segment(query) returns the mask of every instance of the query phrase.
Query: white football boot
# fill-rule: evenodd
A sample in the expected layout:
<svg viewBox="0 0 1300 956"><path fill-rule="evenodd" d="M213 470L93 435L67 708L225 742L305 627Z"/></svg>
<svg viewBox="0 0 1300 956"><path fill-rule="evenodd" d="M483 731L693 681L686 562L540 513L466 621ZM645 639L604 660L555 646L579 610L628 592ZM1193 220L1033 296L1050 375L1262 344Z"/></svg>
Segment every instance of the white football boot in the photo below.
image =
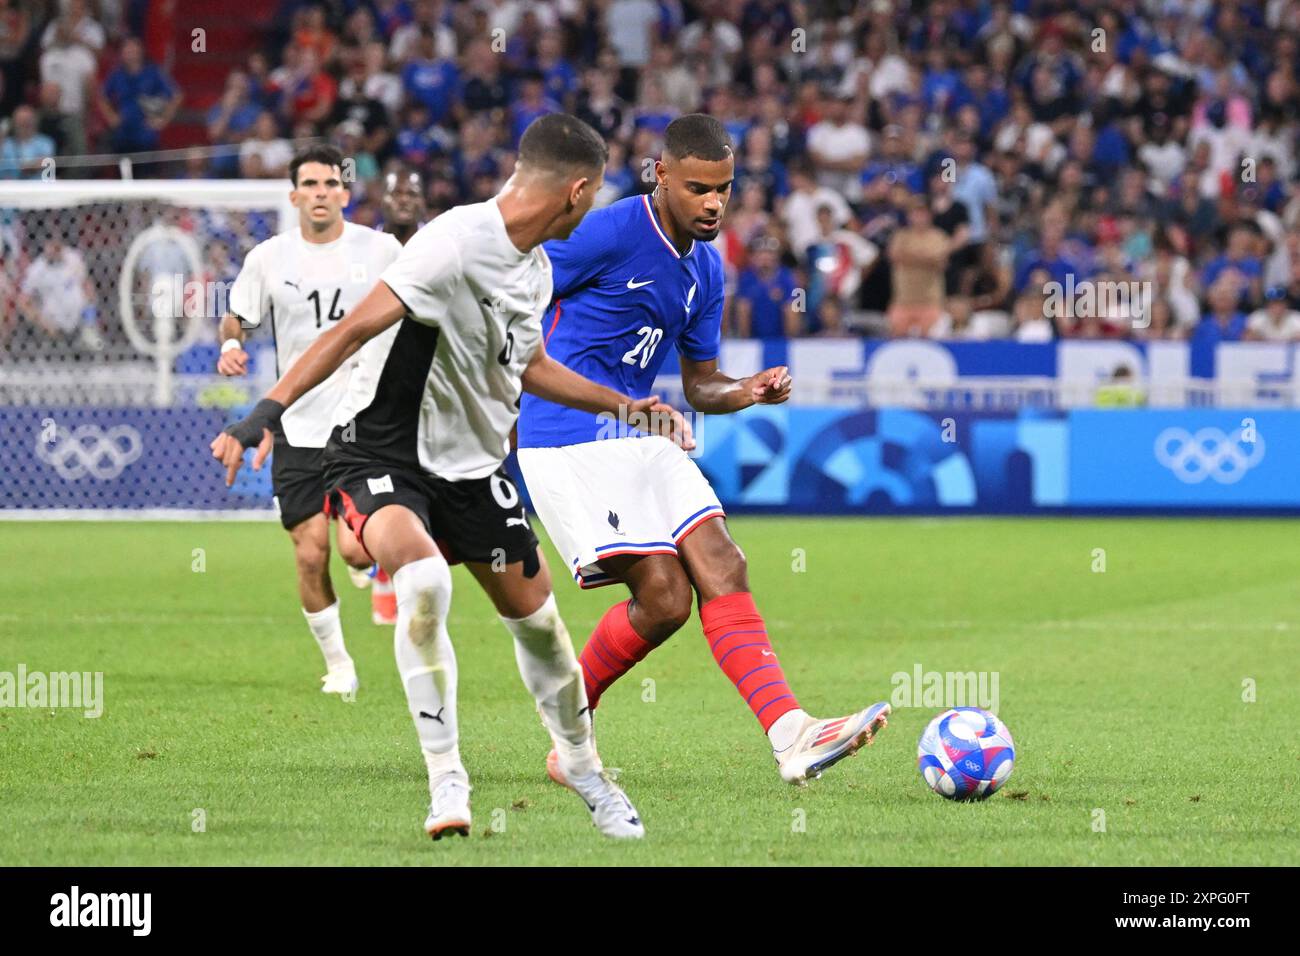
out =
<svg viewBox="0 0 1300 956"><path fill-rule="evenodd" d="M471 789L466 778L459 773L449 773L442 777L432 791L430 811L424 825L425 832L435 841L450 833L458 833L465 838L470 835L471 821L469 798Z"/></svg>
<svg viewBox="0 0 1300 956"><path fill-rule="evenodd" d="M591 813L595 825L601 833L612 838L639 839L644 837L645 830L638 813L624 792L613 781L610 774L602 769L583 776L565 773L568 787L578 794Z"/></svg>
<svg viewBox="0 0 1300 956"><path fill-rule="evenodd" d="M843 758L854 755L863 746L872 743L876 734L886 727L891 708L887 702L880 702L849 716L825 720L809 717L797 735L794 744L779 753L774 753L782 779L789 783L803 785Z"/></svg>
<svg viewBox="0 0 1300 956"><path fill-rule="evenodd" d="M359 680L353 662L349 660L346 664L340 664L330 668L327 673L321 679L323 693L331 693L354 697L359 687Z"/></svg>
<svg viewBox="0 0 1300 956"><path fill-rule="evenodd" d="M357 589L364 589L370 586L372 582L373 564L370 568L362 569L348 565L347 568L351 582Z"/></svg>

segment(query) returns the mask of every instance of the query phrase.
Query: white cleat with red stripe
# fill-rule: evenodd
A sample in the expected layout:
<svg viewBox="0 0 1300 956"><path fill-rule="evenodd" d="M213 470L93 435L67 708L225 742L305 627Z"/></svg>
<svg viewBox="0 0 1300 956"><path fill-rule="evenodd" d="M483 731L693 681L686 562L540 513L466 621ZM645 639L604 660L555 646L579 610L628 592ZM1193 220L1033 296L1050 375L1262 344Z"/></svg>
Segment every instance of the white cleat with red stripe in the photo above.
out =
<svg viewBox="0 0 1300 956"><path fill-rule="evenodd" d="M779 753L774 753L782 779L789 783L805 786L809 779L819 777L822 771L844 758L855 754L862 746L870 744L878 732L886 727L891 708L887 702L878 702L859 712L845 717L823 720L810 717L800 731L794 744Z"/></svg>

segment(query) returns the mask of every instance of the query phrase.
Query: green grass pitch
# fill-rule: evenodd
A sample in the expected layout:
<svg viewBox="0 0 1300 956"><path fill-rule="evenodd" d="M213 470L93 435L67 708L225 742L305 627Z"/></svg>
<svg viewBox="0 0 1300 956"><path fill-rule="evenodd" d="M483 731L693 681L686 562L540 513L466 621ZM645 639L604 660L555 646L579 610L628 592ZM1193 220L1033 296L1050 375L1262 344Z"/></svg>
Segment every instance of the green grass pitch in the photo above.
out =
<svg viewBox="0 0 1300 956"><path fill-rule="evenodd" d="M600 750L642 812L649 836L636 846L602 840L577 798L544 777L545 736L515 670L510 638L464 571L456 570L451 629L460 662L462 750L473 781L473 837L432 843L421 832L427 797L424 769L392 662L391 630L369 624L367 594L353 590L335 559L347 640L363 682L351 705L317 691L322 662L297 607L288 539L275 524L0 523L0 671L103 671L105 711L97 720L67 709L0 709L0 865L402 864L962 864L1299 864L1300 590L1295 521L963 519L949 520L739 519L730 525L749 557L752 585L791 684L808 711L831 717L891 696L891 675L915 670L997 672L1001 714L1016 738L1016 769L1003 792L980 804L952 804L927 791L915 767L916 738L938 707L899 708L877 743L801 790L782 784L752 714L715 666L695 620L604 697L597 722ZM578 646L620 589L585 592L560 579L558 602Z"/></svg>

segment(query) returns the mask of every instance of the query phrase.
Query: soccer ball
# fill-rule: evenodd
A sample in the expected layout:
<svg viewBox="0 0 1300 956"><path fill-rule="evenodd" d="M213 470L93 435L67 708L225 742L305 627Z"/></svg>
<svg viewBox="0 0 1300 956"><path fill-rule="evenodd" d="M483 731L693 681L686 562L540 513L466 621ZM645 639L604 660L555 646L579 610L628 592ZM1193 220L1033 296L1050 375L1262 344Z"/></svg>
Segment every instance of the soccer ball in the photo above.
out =
<svg viewBox="0 0 1300 956"><path fill-rule="evenodd" d="M918 769L929 787L943 797L956 800L977 800L986 798L1000 788L1010 776L1014 761L1014 745L1010 732L997 716L981 708L961 707L944 711L930 722L921 736L918 746Z"/></svg>

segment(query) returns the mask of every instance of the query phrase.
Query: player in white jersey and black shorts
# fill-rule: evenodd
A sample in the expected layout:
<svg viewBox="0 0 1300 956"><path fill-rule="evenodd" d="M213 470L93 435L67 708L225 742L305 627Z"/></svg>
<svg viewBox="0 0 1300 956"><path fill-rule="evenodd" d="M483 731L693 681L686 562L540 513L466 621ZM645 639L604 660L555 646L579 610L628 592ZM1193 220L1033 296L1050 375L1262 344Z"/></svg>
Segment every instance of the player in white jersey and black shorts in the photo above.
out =
<svg viewBox="0 0 1300 956"><path fill-rule="evenodd" d="M587 380L545 355L540 320L552 294L550 263L540 243L569 235L586 213L602 183L608 148L592 129L572 116L551 113L532 122L521 140L515 171L496 198L447 211L418 232L361 303L308 350L250 415L215 439L211 447L232 481L247 448L257 445L256 468L270 449L271 427L302 395L378 337L382 348L365 354L352 375L325 456L331 492L366 548L392 576L399 600L394 652L428 771L432 805L424 829L435 838L447 832L469 833L469 777L460 759L456 721L456 660L445 625L452 591L448 560L464 561L514 637L516 661L573 786L603 834L639 838L645 831L631 802L604 772L595 750L580 669L553 597L549 571L512 482L501 471L523 391L596 413L649 416L686 445L691 441L681 416L652 396L638 400Z"/></svg>
<svg viewBox="0 0 1300 956"><path fill-rule="evenodd" d="M401 243L390 235L347 222L342 215L350 196L342 180L342 154L334 147L319 144L296 154L289 167L293 189L289 195L299 214L296 226L257 245L249 252L229 294L228 311L221 323L222 350L217 370L225 375L245 375L249 358L243 347L246 331L268 325L273 336L277 376L292 365L321 334L338 324L348 310L357 304L401 251ZM272 464L272 485L282 524L293 540L302 610L327 664L322 690L350 697L359 687L355 668L344 643L338 604L329 574L330 528L322 457L338 405L360 355L340 367L296 403L277 423ZM351 530L340 521L337 537L340 554L353 567L369 567L370 561Z"/></svg>
<svg viewBox="0 0 1300 956"><path fill-rule="evenodd" d="M418 170L403 165L387 172L384 177L384 190L380 199L382 218L381 229L405 245L424 224L427 216L423 177ZM365 570L350 567L350 575L354 584L360 588L371 587L372 620L376 624L395 625L397 613L395 593L389 575L375 563Z"/></svg>

